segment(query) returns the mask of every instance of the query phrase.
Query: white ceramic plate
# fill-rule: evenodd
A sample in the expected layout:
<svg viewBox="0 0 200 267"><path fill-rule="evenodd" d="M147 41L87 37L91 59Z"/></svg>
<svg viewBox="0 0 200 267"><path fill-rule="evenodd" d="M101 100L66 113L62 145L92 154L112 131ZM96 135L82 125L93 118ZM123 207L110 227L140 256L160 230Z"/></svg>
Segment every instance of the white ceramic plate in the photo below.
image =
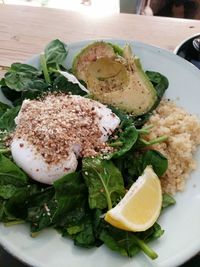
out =
<svg viewBox="0 0 200 267"><path fill-rule="evenodd" d="M79 248L74 246L71 240L61 237L55 230L51 229L45 230L36 238L31 238L29 234L29 227L26 225L20 225L7 228L0 224L0 243L11 253L30 265L40 267L103 267L109 267L113 266L118 267L171 267L180 265L194 255L200 250L200 171L200 165L196 171L192 172L187 184L186 190L182 193L177 193L176 198L177 204L165 210L159 220L159 222L165 231L164 237L151 243L152 248L159 254L159 258L153 261L148 258L142 253L131 259L122 257L116 253L111 251L104 246L88 250ZM181 58L169 52L162 49L137 42L130 42L133 46L134 53L140 57L144 69L158 71L165 75L169 80L169 87L166 96L177 101L178 105L182 106L189 112L200 115L200 71L192 65ZM81 42L79 43L71 44L68 57L66 64L70 66L73 56L88 42ZM109 40L122 46L127 42L119 40ZM28 62L34 65L38 65L38 56ZM200 152L196 156L198 162L200 162Z"/></svg>

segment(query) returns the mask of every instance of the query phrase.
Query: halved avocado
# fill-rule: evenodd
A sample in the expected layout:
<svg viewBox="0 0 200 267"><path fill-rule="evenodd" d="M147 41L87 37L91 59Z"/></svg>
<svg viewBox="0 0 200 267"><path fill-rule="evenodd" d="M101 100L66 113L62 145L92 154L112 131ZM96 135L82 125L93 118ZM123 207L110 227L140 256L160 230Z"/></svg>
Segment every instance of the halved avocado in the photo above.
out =
<svg viewBox="0 0 200 267"><path fill-rule="evenodd" d="M85 64L83 79L86 83L89 91L94 98L106 104L112 105L136 116L141 115L147 112L151 109L155 102L157 98L157 94L155 89L143 70L139 59L133 56L130 46L126 46L123 51L123 57L120 57L117 55L111 57L105 56L97 58L96 59ZM78 76L79 78L82 74L78 72ZM87 53L90 54L88 50L87 49Z"/></svg>
<svg viewBox="0 0 200 267"><path fill-rule="evenodd" d="M75 76L79 79L84 81L86 80L85 75L86 69L87 71L88 65L92 62L93 62L102 57L112 58L116 56L115 50L113 46L108 43L102 41L98 41L91 44L86 47L75 57L72 67L72 71Z"/></svg>

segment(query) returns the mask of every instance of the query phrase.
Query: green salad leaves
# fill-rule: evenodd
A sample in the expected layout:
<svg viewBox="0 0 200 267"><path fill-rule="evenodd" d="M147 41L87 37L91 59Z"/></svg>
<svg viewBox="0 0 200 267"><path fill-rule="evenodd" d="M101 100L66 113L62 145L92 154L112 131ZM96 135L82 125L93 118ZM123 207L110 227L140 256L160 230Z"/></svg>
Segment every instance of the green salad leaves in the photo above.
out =
<svg viewBox="0 0 200 267"><path fill-rule="evenodd" d="M40 57L40 63L37 68L27 64L13 63L8 71L0 82L2 91L11 102L13 107L0 103L0 145L0 221L8 225L29 222L32 237L36 237L39 232L48 227L53 227L65 237L73 239L75 245L87 248L97 247L103 244L124 256L131 257L142 251L152 259L156 259L157 255L147 243L160 237L164 232L156 222L149 230L139 233L134 233L118 229L108 224L103 218L105 213L119 202L129 188L142 173L147 165L151 165L156 173L160 177L164 174L168 166L167 159L160 153L148 147L151 143L145 143L142 136L151 129L143 128L143 124L151 116L152 110L139 117L132 117L112 107L113 112L121 119L120 128L109 138L109 145L116 149L111 153L102 156L86 158L79 162L76 172L65 175L50 185L41 184L30 179L25 172L14 163L11 156L4 143L5 136L13 132L15 128L15 119L25 98L34 99L48 92L60 92L76 94L83 96L87 94L78 85L70 82L58 72L62 70L67 70L64 63L68 54L68 46L59 40L54 40L47 45L44 52ZM146 71L147 75L157 91L157 101L154 108L158 105L168 85L168 79L158 72ZM175 200L170 196L164 193L162 208L175 204ZM152 140L152 143L160 142L165 139Z"/></svg>

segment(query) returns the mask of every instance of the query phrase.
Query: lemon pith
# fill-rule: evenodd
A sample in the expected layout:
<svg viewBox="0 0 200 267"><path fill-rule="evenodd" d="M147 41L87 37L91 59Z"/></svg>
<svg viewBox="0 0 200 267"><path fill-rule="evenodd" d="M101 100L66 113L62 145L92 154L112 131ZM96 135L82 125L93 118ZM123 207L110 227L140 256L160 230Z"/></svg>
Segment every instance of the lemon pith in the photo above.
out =
<svg viewBox="0 0 200 267"><path fill-rule="evenodd" d="M112 225L118 228L125 230L137 232L138 231L144 231L151 227L155 223L159 216L161 210L162 200L162 193L160 181L151 166L147 166L144 171L144 172L131 187L122 200L113 208L106 213L105 220Z"/></svg>

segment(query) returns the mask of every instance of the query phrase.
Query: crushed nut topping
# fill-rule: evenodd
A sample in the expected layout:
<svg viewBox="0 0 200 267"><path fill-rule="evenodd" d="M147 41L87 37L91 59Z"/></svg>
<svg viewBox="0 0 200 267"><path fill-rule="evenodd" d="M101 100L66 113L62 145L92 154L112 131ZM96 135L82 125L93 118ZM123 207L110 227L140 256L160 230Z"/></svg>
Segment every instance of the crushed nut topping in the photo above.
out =
<svg viewBox="0 0 200 267"><path fill-rule="evenodd" d="M16 120L17 126L13 136L13 138L21 138L31 143L44 158L48 164L58 162L62 159L66 159L72 150L81 157L94 156L100 153L105 153L113 150L112 148L100 140L102 133L99 127L100 118L95 110L95 106L98 103L92 100L78 96L59 94L48 94L43 99L33 100L25 100L18 116Z"/></svg>

